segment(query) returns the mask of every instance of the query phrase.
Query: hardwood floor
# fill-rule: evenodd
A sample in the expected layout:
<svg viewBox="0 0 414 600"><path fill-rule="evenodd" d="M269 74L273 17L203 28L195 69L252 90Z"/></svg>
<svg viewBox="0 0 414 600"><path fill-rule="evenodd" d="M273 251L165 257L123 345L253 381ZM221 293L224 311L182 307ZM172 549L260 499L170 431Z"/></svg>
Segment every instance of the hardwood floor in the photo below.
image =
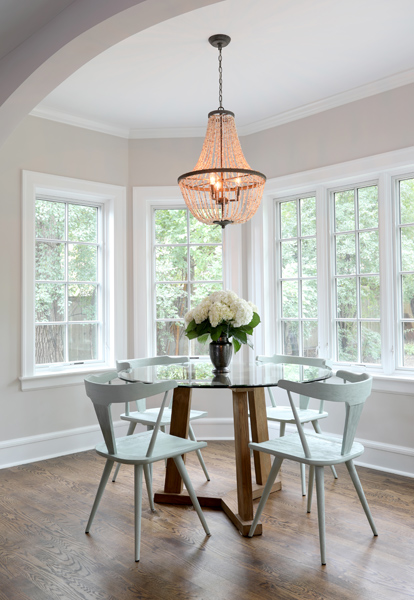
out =
<svg viewBox="0 0 414 600"><path fill-rule="evenodd" d="M346 470L339 466L337 482L326 469L326 507L327 567L320 566L316 504L315 497L312 515L306 514L306 498L301 497L298 465L286 461L283 466L282 489L269 500L263 515L264 535L252 539L242 538L222 511L204 509L212 534L207 538L193 509L185 506L157 505L157 513L151 513L144 491L141 562L135 564L133 556L133 499L132 468L122 466L116 483L109 482L89 536L83 533L104 463L94 450L0 471L0 600L133 600L245 600L324 600L401 600L414 598L414 480L362 468L358 469L379 533L378 539L373 537ZM197 489L210 486L223 493L235 487L234 450L231 442L211 442L203 452L212 480L207 484L194 454L187 459L190 474ZM163 464L157 463L154 469L154 487L161 487L164 475Z"/></svg>

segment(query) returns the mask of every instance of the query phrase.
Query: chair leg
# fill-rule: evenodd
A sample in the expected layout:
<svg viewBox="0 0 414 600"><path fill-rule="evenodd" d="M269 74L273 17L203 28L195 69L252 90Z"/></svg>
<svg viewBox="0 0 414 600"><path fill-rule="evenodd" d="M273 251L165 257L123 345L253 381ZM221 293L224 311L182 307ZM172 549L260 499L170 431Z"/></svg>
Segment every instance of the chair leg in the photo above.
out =
<svg viewBox="0 0 414 600"><path fill-rule="evenodd" d="M279 437L283 437L285 434L286 423L282 421L281 423L280 421L280 426Z"/></svg>
<svg viewBox="0 0 414 600"><path fill-rule="evenodd" d="M270 493L271 489L282 464L284 458L275 457L266 483L255 515L250 529L247 537L253 537L256 527L260 519L263 510Z"/></svg>
<svg viewBox="0 0 414 600"><path fill-rule="evenodd" d="M206 521L198 500L197 496L193 487L187 471L183 460L181 456L177 456L173 457L174 462L182 478L185 486L188 492L191 499L193 505L199 517L206 534L209 536L211 535Z"/></svg>
<svg viewBox="0 0 414 600"><path fill-rule="evenodd" d="M153 499L152 478L152 462L151 465L145 465L143 466L144 474L147 490L149 501L150 507L152 512L155 512L154 500Z"/></svg>
<svg viewBox="0 0 414 600"><path fill-rule="evenodd" d="M134 501L135 523L135 561L139 563L140 557L140 550L141 528L142 497L142 475L143 465L134 465Z"/></svg>
<svg viewBox="0 0 414 600"><path fill-rule="evenodd" d="M360 501L368 520L374 535L377 536L378 534L371 512L367 501L361 484L354 464L352 460L345 463L353 483L358 495Z"/></svg>
<svg viewBox="0 0 414 600"><path fill-rule="evenodd" d="M101 478L96 495L85 531L85 533L89 533L92 523L98 508L100 502L111 472L114 461L107 459Z"/></svg>
<svg viewBox="0 0 414 600"><path fill-rule="evenodd" d="M300 462L301 485L302 489L302 496L306 496L306 481L305 464Z"/></svg>
<svg viewBox="0 0 414 600"><path fill-rule="evenodd" d="M198 449L197 451L196 449L196 454L208 482L210 479L204 460L200 449ZM191 440L196 442L197 440L194 433L191 423L189 425L189 437Z"/></svg>
<svg viewBox="0 0 414 600"><path fill-rule="evenodd" d="M311 511L312 502L313 490L315 474L315 468L312 464L309 468L309 473L308 490L307 509L307 513L310 513Z"/></svg>
<svg viewBox="0 0 414 600"><path fill-rule="evenodd" d="M129 424L127 435L128 436L133 434L136 426L136 423L131 421ZM114 472L113 479L112 477L112 482L115 482L121 466L121 463L118 463Z"/></svg>
<svg viewBox="0 0 414 600"><path fill-rule="evenodd" d="M320 427L319 421L315 420L317 421L312 421L312 424L314 429L316 433L321 434L322 434L322 431ZM335 479L338 479L338 476L335 468L334 465L330 465L330 468Z"/></svg>
<svg viewBox="0 0 414 600"><path fill-rule="evenodd" d="M321 561L322 565L326 565L326 554L325 531L325 509L324 486L324 467L315 467L316 484L318 515L319 536L320 546Z"/></svg>

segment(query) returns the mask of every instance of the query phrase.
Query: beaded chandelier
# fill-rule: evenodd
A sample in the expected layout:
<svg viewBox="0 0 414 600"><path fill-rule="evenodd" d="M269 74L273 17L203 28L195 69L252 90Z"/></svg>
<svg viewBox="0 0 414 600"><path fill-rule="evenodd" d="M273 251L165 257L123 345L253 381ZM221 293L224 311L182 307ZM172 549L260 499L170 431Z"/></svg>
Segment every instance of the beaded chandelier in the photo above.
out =
<svg viewBox="0 0 414 600"><path fill-rule="evenodd" d="M257 211L263 194L266 177L260 172L251 170L243 154L235 125L234 113L223 108L222 103L222 48L230 44L230 37L222 33L209 37L209 44L219 49L219 108L209 113L206 135L200 157L193 171L180 175L178 182L185 201L190 211L196 219L207 224L217 224L224 228L227 224L243 223L249 220Z"/></svg>

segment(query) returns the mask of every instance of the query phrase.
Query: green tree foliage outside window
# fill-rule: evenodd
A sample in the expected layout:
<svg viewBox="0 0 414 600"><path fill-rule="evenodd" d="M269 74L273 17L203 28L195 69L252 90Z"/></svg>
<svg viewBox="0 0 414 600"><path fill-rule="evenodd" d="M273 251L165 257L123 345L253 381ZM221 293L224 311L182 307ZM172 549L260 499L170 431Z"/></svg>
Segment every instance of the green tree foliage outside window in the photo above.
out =
<svg viewBox="0 0 414 600"><path fill-rule="evenodd" d="M286 201L279 204L279 223L280 275L279 280L281 292L281 320L283 345L282 349L285 354L313 357L318 356L317 289L316 234L316 201L314 197Z"/></svg>
<svg viewBox="0 0 414 600"><path fill-rule="evenodd" d="M378 214L378 187L374 185L334 192L334 211L335 275L337 360L341 362L379 364L381 360L379 255Z"/></svg>
<svg viewBox="0 0 414 600"><path fill-rule="evenodd" d="M35 209L35 233L36 237L35 260L35 354L37 365L53 364L65 362L95 360L98 355L98 208L94 206L81 205L63 201L56 201L37 198Z"/></svg>
<svg viewBox="0 0 414 600"><path fill-rule="evenodd" d="M187 209L155 209L154 214L154 262L155 284L155 336L158 355L206 355L208 350L196 340L189 341L185 336L184 314L199 303L205 297L214 291L223 290L222 247L222 233L221 228L206 225L196 220Z"/></svg>
<svg viewBox="0 0 414 600"><path fill-rule="evenodd" d="M399 265L400 299L401 331L400 338L402 342L401 354L402 358L402 366L414 368L414 179L407 179L399 182L399 245L400 249L399 258Z"/></svg>

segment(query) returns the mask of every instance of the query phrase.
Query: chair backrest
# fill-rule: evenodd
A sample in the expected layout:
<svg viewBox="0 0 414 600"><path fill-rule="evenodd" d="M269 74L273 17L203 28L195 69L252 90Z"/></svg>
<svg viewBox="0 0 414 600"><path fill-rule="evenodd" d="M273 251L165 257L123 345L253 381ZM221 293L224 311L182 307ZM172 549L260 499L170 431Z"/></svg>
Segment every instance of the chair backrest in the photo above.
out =
<svg viewBox="0 0 414 600"><path fill-rule="evenodd" d="M331 370L332 361L321 358L304 357L288 355L275 354L271 356L262 355L256 356L256 361L264 363L283 364L281 363L289 364L293 364L318 367ZM304 395L300 395L299 403L300 409L305 410L309 407L309 397ZM272 406L277 407L271 388L269 386L268 390ZM319 407L319 412L323 413L323 401L321 401Z"/></svg>
<svg viewBox="0 0 414 600"><path fill-rule="evenodd" d="M146 358L130 359L116 360L116 366L117 372L124 371L135 368L162 365L182 364L189 361L189 356L171 356L165 355L163 356L159 356ZM142 398L136 401L136 408L138 412L144 412L146 409L146 398ZM129 403L126 403L125 408L125 413L129 416ZM172 399L170 403L171 406Z"/></svg>
<svg viewBox="0 0 414 600"><path fill-rule="evenodd" d="M167 398L168 391L178 386L176 381L168 380L153 384L138 382L125 385L112 384L113 381L118 378L118 372L112 371L97 375L92 375L88 376L84 379L86 392L88 396L93 402L95 410L108 451L111 454L116 455L117 450L110 407L114 403L127 403L134 400L164 393L164 397L155 427L152 435L147 454L147 456L150 456L155 443Z"/></svg>
<svg viewBox="0 0 414 600"><path fill-rule="evenodd" d="M305 434L292 398L291 393L303 394L306 393L310 398L314 398L325 401L341 402L345 403L346 411L341 454L345 455L350 452L354 439L360 416L365 402L371 393L372 383L372 377L366 373L357 374L341 370L336 373L336 378L325 381L327 382L298 383L286 380L280 380L277 386L287 390L289 399L292 409L305 454L309 458L311 457ZM338 382L338 378L343 380L343 383Z"/></svg>

